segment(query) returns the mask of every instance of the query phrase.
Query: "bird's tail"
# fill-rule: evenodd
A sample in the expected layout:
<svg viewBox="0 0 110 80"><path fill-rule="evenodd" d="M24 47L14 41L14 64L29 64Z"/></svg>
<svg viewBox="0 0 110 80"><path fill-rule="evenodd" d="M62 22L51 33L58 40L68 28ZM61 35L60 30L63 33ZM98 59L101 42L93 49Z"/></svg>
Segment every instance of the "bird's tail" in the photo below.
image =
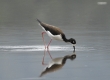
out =
<svg viewBox="0 0 110 80"><path fill-rule="evenodd" d="M40 23L43 23L38 19L36 20Z"/></svg>

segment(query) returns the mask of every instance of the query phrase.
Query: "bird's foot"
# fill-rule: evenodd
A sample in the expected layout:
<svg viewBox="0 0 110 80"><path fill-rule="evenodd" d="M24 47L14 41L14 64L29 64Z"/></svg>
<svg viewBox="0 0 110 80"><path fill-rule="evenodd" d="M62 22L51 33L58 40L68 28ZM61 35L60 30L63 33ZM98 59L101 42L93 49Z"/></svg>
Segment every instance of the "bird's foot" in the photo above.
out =
<svg viewBox="0 0 110 80"><path fill-rule="evenodd" d="M47 50L49 50L49 46L47 46Z"/></svg>
<svg viewBox="0 0 110 80"><path fill-rule="evenodd" d="M49 47L47 46L46 45L44 49L46 50L49 50Z"/></svg>

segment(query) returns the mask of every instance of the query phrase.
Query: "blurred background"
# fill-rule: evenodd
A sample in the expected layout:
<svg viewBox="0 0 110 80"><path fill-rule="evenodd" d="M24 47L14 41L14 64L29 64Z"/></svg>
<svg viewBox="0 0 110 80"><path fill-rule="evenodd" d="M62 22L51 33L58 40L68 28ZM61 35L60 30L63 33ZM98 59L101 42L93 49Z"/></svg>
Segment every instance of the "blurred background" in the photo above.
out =
<svg viewBox="0 0 110 80"><path fill-rule="evenodd" d="M69 26L72 26L68 29L72 29L75 32L76 30L74 29L77 29L79 31L86 30L84 29L89 30L94 29L95 31L102 30L106 32L106 31L110 30L109 24L110 20L110 13L109 9L110 5L109 0L86 0L82 1L78 0L68 0L70 1L64 0L42 0L9 0L0 0L0 40L0 44L11 44L15 42L15 43L24 44L26 45L27 43L22 40L30 41L28 42L34 45L35 41L29 40L35 38L35 36L33 38L33 35L40 36L41 37L40 33L42 29L39 27L37 21L36 23L36 18L40 19L42 21L59 27L62 28L63 31L67 30ZM14 34L16 36L9 38L10 36L8 35L12 35ZM72 37L76 36L77 33L78 32L74 33ZM15 41L19 39L19 40L21 42ZM84 34L85 36L84 32L79 35ZM105 34L108 35L108 33ZM37 32L39 33L34 33ZM95 34L90 34L93 35ZM40 28L40 32L39 30ZM79 40L78 42L80 42ZM14 42L11 42L12 41Z"/></svg>
<svg viewBox="0 0 110 80"><path fill-rule="evenodd" d="M41 34L42 30L37 21L36 20L37 18L42 21L49 24L57 26L62 29L68 38L72 37L75 38L77 43L76 48L76 53L77 57L75 61L67 63L62 71L49 75L42 79L53 80L57 79L64 80L70 79L79 80L105 80L103 79L108 80L110 77L110 69L109 71L110 65L110 32L110 0L0 0L0 80L10 80L35 79L39 79L38 77L40 73L42 70L41 64L43 53L43 43ZM63 56L67 54L72 53L72 49L70 44L66 44L66 43L53 40L53 41L50 46L51 47L53 46L52 50L54 51L50 52L54 57ZM45 34L45 39L48 44L49 41L49 37ZM54 50L55 47L60 47L61 51ZM48 62L50 59L48 56L47 58ZM38 49L42 49L39 52Z"/></svg>

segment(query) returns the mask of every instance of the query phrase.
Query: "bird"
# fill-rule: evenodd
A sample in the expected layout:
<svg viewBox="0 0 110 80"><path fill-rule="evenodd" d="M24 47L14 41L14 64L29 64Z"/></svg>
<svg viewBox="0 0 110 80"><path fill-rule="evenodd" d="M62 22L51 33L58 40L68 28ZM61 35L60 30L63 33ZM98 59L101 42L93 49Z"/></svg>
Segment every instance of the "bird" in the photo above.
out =
<svg viewBox="0 0 110 80"><path fill-rule="evenodd" d="M62 68L66 62L67 59L74 60L76 58L76 54L71 54L73 55L67 55L63 57L59 57L52 59L53 60L49 62L49 63L44 69L41 73L39 77L41 77L47 73L53 72L58 70Z"/></svg>
<svg viewBox="0 0 110 80"><path fill-rule="evenodd" d="M60 40L65 42L69 42L69 43L73 44L74 51L75 49L76 40L73 38L67 39L65 35L61 29L55 26L42 22L38 19L36 20L38 21L40 26L41 26L44 31L43 33L42 31L42 36L45 47L46 49L46 45L44 39L44 35L43 37L44 33L48 33L47 34L51 39L48 45L47 46L48 49L51 42L53 38L55 40Z"/></svg>

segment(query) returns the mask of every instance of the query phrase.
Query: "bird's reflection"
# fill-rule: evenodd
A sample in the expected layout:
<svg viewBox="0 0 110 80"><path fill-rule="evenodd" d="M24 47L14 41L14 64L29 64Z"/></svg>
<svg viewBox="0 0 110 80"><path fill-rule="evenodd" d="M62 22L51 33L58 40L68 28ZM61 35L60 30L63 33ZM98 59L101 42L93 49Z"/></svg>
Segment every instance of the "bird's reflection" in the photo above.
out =
<svg viewBox="0 0 110 80"><path fill-rule="evenodd" d="M62 57L53 58L45 68L41 73L40 76L41 77L46 74L52 72L56 71L62 68L66 62L67 59L74 60L76 57L76 55L74 51L73 53L69 55L64 55L66 56Z"/></svg>
<svg viewBox="0 0 110 80"><path fill-rule="evenodd" d="M50 57L52 60L52 57L48 48L47 50L45 48L44 50L44 54L42 62L42 65L46 65L44 62L45 57L46 53L46 51L47 51Z"/></svg>

